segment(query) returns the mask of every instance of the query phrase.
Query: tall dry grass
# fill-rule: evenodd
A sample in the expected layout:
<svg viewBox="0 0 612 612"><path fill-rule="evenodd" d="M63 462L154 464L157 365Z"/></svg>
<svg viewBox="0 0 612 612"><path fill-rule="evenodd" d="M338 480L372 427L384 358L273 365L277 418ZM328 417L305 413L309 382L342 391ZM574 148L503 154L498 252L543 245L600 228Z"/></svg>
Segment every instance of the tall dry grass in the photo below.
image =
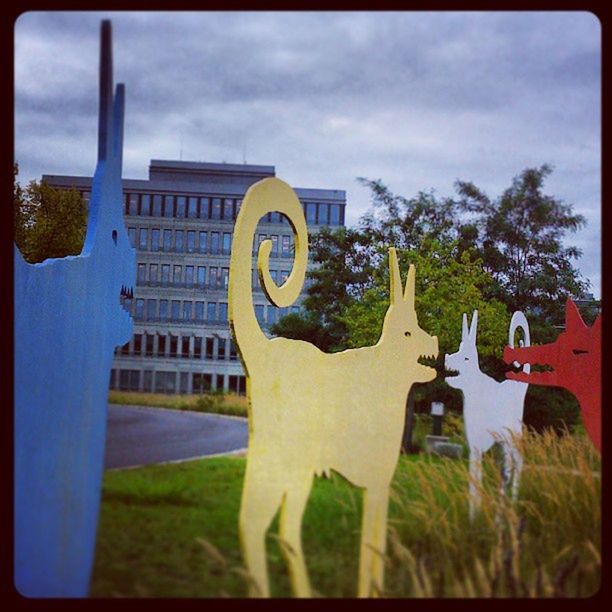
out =
<svg viewBox="0 0 612 612"><path fill-rule="evenodd" d="M468 472L466 462L440 458L400 463L393 490L386 566L385 594L389 596L412 597L586 597L597 591L600 582L601 506L600 457L588 438L568 435L560 437L551 432L543 434L527 433L520 442L525 462L518 500L514 504L502 492L502 482L495 456L485 457L481 509L472 523L468 515Z"/></svg>

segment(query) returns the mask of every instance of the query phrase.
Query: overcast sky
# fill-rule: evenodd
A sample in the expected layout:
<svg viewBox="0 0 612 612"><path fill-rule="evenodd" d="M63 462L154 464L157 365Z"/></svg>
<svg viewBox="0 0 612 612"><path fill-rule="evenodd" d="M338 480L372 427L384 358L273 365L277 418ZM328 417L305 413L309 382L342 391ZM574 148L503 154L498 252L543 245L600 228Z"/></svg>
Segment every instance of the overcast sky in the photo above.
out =
<svg viewBox="0 0 612 612"><path fill-rule="evenodd" d="M587 217L587 227L566 240L584 250L577 266L591 282L594 296L601 297L601 119L601 27L595 16L586 12L307 12L180 12L29 12L19 18L15 27L15 154L22 184L45 173L92 175L96 159L100 19L112 18L115 80L126 84L124 178L147 178L150 158L274 165L277 176L295 187L344 189L347 193L347 224L353 225L370 205L369 192L355 181L358 176L383 180L395 193L410 197L433 188L438 196L452 196L456 179L472 181L492 197L499 195L523 169L548 163L555 167L544 189Z"/></svg>

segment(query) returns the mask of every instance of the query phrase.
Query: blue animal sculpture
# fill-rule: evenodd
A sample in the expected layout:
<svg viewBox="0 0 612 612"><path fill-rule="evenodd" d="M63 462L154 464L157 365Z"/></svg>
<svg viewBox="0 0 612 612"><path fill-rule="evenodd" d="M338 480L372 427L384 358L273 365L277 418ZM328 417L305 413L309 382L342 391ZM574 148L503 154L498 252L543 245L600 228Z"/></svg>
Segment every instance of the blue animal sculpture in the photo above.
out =
<svg viewBox="0 0 612 612"><path fill-rule="evenodd" d="M135 277L135 252L129 242L122 213L122 187L121 183L124 98L124 86L119 83L113 96L111 24L105 20L101 27L100 92L98 142L98 159L92 186L85 243L81 255L52 259L36 264L26 263L16 246L14 250L14 332L15 336L14 417L14 539L15 585L21 594L30 597L85 597L88 593L94 554L104 454L109 376L114 348L130 340L133 327L131 316L121 305L121 296L131 296Z"/></svg>

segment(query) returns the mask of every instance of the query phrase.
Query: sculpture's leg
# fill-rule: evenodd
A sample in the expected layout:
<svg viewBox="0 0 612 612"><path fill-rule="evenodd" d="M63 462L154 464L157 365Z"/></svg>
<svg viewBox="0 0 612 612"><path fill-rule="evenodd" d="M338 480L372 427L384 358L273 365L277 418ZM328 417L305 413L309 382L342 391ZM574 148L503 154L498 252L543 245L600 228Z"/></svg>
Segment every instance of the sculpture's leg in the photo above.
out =
<svg viewBox="0 0 612 612"><path fill-rule="evenodd" d="M239 522L240 540L247 569L253 581L249 588L249 597L269 597L269 585L268 578L265 540L267 530L282 500L282 488L272 483L261 466L257 466L251 461L247 460L247 468L243 488Z"/></svg>
<svg viewBox="0 0 612 612"><path fill-rule="evenodd" d="M482 454L479 449L473 447L470 449L469 470L469 512L470 522L474 519L477 510L479 509L481 502L480 490L482 477Z"/></svg>
<svg viewBox="0 0 612 612"><path fill-rule="evenodd" d="M367 489L364 494L360 555L358 590L358 597L366 597L375 596L382 593L384 573L384 554L386 549L388 498L389 492L387 487L378 490Z"/></svg>
<svg viewBox="0 0 612 612"><path fill-rule="evenodd" d="M312 482L312 473L306 473L293 478L291 487L286 493L281 512L280 521L280 536L282 540L282 550L289 568L291 582L294 595L298 597L311 597L311 591L302 548L301 535L301 527L304 510L310 493Z"/></svg>

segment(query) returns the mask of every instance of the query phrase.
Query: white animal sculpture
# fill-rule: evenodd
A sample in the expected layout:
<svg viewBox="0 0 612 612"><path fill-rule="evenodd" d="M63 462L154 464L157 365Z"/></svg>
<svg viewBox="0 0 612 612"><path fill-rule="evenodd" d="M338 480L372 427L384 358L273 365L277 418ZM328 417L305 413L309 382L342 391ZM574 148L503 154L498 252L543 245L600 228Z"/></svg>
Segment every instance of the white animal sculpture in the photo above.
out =
<svg viewBox="0 0 612 612"><path fill-rule="evenodd" d="M522 432L522 424L525 396L529 384L510 380L498 381L480 371L476 343L478 312L475 309L468 332L467 315L463 314L461 343L458 352L445 356L445 369L458 373L454 375L447 375L445 381L452 387L462 392L464 403L463 408L465 431L469 448L470 482L469 486L470 518L473 519L476 510L480 505L479 485L482 479L482 455L486 452L497 442L501 444L503 452L503 471L504 481L512 485L511 491L513 501L517 496L522 465L522 456L517 444ZM518 311L512 315L509 331L509 345L514 349L514 336L518 327L523 328L524 342L520 340L520 346L530 346L529 326L523 312ZM530 364L524 364L523 372L530 373Z"/></svg>

